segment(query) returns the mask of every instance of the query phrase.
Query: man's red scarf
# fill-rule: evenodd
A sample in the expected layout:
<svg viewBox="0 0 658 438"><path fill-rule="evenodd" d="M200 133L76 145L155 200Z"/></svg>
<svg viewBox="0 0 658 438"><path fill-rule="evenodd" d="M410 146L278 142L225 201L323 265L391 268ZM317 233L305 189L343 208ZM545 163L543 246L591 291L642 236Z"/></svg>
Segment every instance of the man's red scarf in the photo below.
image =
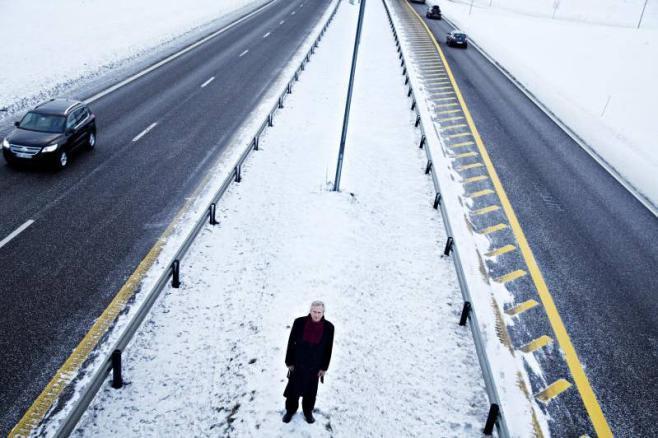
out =
<svg viewBox="0 0 658 438"><path fill-rule="evenodd" d="M303 340L311 344L318 344L322 338L324 326L324 322L322 319L318 322L313 321L312 317L309 315L305 323L303 335Z"/></svg>

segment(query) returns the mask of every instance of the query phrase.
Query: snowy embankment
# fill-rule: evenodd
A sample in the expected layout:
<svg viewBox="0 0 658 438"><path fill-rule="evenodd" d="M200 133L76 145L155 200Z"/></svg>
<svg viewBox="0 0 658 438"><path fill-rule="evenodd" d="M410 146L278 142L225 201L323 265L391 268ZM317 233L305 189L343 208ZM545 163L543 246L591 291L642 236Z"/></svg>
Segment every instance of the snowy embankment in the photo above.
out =
<svg viewBox="0 0 658 438"><path fill-rule="evenodd" d="M141 64L200 37L251 9L268 2L268 0L187 0L184 7L177 0L142 0L138 2L127 0L58 0L43 2L0 0L0 28L2 32L2 43L0 51L0 111L1 118L51 97L77 92L79 87L93 81L113 80L112 73L136 63Z"/></svg>
<svg viewBox="0 0 658 438"><path fill-rule="evenodd" d="M658 2L648 3L640 29L636 29L644 2L640 0L607 0L603 1L577 0L562 3L553 1L523 2L516 0L494 0L490 8L490 0L476 0L471 8L470 2L438 1L446 16L456 24L579 136L600 157L658 209L658 186L655 176L658 172L658 126L655 122L655 107L658 100Z"/></svg>
<svg viewBox="0 0 658 438"><path fill-rule="evenodd" d="M434 192L430 181L423 173L425 154L416 147L418 140L381 2L368 2L354 96L341 193L330 192L336 159L358 7L344 3L286 106L245 167L241 184L231 186L220 206L220 224L201 233L184 262L182 288L166 290L124 356L124 377L128 383L121 391L105 386L81 421L76 435L151 436L161 435L300 436L479 436L488 406L470 332L457 324L462 301L451 259L440 257L445 237L438 213L430 207ZM305 314L314 298L327 302L326 317L336 325L334 353L327 377L318 394L316 425L307 425L298 414L290 424L282 424L285 378L284 356L289 327L294 317Z"/></svg>

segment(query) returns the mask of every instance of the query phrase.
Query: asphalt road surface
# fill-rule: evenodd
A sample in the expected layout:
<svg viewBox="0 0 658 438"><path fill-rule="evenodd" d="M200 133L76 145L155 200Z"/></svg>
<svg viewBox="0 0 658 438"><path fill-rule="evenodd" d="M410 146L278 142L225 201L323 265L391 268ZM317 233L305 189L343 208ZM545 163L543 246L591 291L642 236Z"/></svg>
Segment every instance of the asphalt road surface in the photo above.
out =
<svg viewBox="0 0 658 438"><path fill-rule="evenodd" d="M658 429L658 298L658 219L564 132L493 65L471 46L466 50L446 47L444 35L453 28L443 20L428 20L424 18L440 44L516 213L606 418L616 436L657 436ZM424 17L425 5L413 5L417 12Z"/></svg>
<svg viewBox="0 0 658 438"><path fill-rule="evenodd" d="M273 4L236 26L169 63L94 102L91 107L97 116L98 140L95 152L78 154L63 173L40 170L14 170L0 164L0 241L30 219L35 222L0 249L1 270L0 289L0 347L3 356L0 370L0 436L4 436L13 427L153 245L194 190L238 126L245 121L278 74L308 35L329 4L326 0L277 0ZM154 123L158 124L136 142L132 140Z"/></svg>

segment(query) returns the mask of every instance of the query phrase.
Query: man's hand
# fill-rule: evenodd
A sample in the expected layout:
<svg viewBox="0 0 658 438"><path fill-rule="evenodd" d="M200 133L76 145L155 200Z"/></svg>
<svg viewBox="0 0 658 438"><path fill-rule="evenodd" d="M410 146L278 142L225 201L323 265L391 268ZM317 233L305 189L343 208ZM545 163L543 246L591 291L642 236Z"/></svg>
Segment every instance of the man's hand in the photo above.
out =
<svg viewBox="0 0 658 438"><path fill-rule="evenodd" d="M326 370L320 370L318 373L318 377L321 378L325 376L326 372Z"/></svg>

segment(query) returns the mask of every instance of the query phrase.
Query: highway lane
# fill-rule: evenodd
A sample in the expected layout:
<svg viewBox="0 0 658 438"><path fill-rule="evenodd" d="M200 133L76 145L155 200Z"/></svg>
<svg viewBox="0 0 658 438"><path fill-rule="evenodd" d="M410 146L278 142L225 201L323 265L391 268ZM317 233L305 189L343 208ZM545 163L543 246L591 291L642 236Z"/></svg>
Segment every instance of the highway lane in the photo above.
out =
<svg viewBox="0 0 658 438"><path fill-rule="evenodd" d="M487 60L472 47L466 50L450 48L445 45L445 34L452 29L445 21L425 20L441 46L516 213L603 411L614 433L619 436L654 436L657 432L658 412L655 408L658 390L658 310L658 220ZM580 414L566 402L566 411L559 415L576 417ZM424 16L425 6L414 5L415 10ZM582 420L572 417L573 425L577 426ZM523 291L511 290L518 297Z"/></svg>
<svg viewBox="0 0 658 438"><path fill-rule="evenodd" d="M258 14L171 62L91 104L98 118L98 144L95 152L77 155L68 169L60 173L40 170L13 170L0 165L0 240L30 218L36 222L0 249L3 276L0 285L0 349L3 353L0 377L0 435L5 435L22 415L152 246L196 187L238 126L249 117L252 110L311 30L330 2L322 0L277 1ZM132 140L155 122L156 126L136 141Z"/></svg>

